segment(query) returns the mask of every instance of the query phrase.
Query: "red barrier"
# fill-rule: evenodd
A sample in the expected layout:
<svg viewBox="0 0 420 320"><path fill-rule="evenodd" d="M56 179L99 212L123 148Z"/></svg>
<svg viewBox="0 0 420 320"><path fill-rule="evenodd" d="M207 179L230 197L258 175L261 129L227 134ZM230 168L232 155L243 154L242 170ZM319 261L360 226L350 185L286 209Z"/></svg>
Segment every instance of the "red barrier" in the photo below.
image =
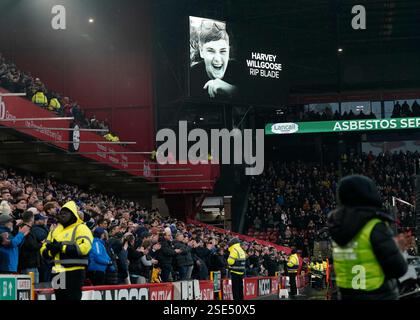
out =
<svg viewBox="0 0 420 320"><path fill-rule="evenodd" d="M287 281L287 277L285 276L281 276L280 279L279 286L280 284L280 289L287 289L287 285L286 287Z"/></svg>
<svg viewBox="0 0 420 320"><path fill-rule="evenodd" d="M255 277L251 278L245 278L244 281L244 300L248 300L257 298L258 296L258 277Z"/></svg>
<svg viewBox="0 0 420 320"><path fill-rule="evenodd" d="M159 283L157 284L121 285L107 286L87 286L82 288L82 300L174 300L174 288L173 283ZM276 277L255 277L251 278L244 278L244 300L251 300L263 296L274 294L278 294L279 284L279 279ZM214 300L214 283L210 281L199 281L200 297L201 300ZM230 279L222 279L222 294L223 300L233 300L232 284ZM55 300L54 290L50 288L48 289L36 289L36 300ZM282 287L285 286L285 277L280 277L280 283L284 283Z"/></svg>
<svg viewBox="0 0 420 320"><path fill-rule="evenodd" d="M4 121L0 122L0 125L8 127L28 127L34 129L28 129L16 128L15 130L41 140L53 141L50 143L66 150L68 149L68 143L60 143L60 141L65 141L69 140L69 131L64 131L45 129L48 128L70 128L70 121L66 120L50 121L41 121L29 120L27 121ZM55 114L35 105L31 102L21 97L2 97L3 102L0 105L0 120L8 120L28 118L46 118L57 117ZM10 92L0 87L0 93L8 93Z"/></svg>
<svg viewBox="0 0 420 320"><path fill-rule="evenodd" d="M173 285L170 283L161 283L159 284L150 286L149 289L149 300L173 300L174 291L173 289Z"/></svg>
<svg viewBox="0 0 420 320"><path fill-rule="evenodd" d="M99 143L80 144L78 152L83 153L93 153L82 155L85 157L100 162L104 162L116 169L123 170L121 171L128 170L132 175L141 176L150 181L153 181L153 176L155 175L155 171L158 166L144 155L132 154L121 154L121 152L127 152L127 149L117 144L106 144L100 143L106 141L103 137L91 132L82 131L80 134L80 141L96 141Z"/></svg>
<svg viewBox="0 0 420 320"><path fill-rule="evenodd" d="M233 300L233 296L231 280L229 279L223 279L222 282L222 294L223 300Z"/></svg>
<svg viewBox="0 0 420 320"><path fill-rule="evenodd" d="M101 162L120 170L126 170L130 175L141 176L152 182L154 173L151 169L157 169L157 163L150 163L149 157L145 155L133 154L113 154L110 152L124 152L131 151L117 144L100 144L106 141L103 137L93 132L80 131L80 141L96 141L99 143L80 144L78 152L92 152L95 154L81 154L80 156ZM71 121L66 120L50 121L35 121L1 121L0 125L8 127L28 127L32 129L14 128L14 130L21 132L27 135L50 143L64 150L69 150L69 143L60 143L60 141L72 141L71 131L64 131L48 129L49 128L71 128ZM10 119L37 118L57 118L56 114L46 110L21 97L6 97L2 97L3 103L0 104L0 120ZM9 93L6 89L0 88L0 93ZM130 163L143 163L138 165L128 164ZM135 169L140 171L129 171Z"/></svg>
<svg viewBox="0 0 420 320"><path fill-rule="evenodd" d="M199 281L201 297L201 300L214 300L214 286L213 281L209 280L211 281Z"/></svg>
<svg viewBox="0 0 420 320"><path fill-rule="evenodd" d="M271 277L271 294L278 294L279 290L279 278L277 277Z"/></svg>
<svg viewBox="0 0 420 320"><path fill-rule="evenodd" d="M172 283L160 283L158 284L150 284L128 285L104 286L91 286L83 287L82 290L83 295L81 299L88 300L173 300L173 287ZM36 289L37 300L54 300L54 289Z"/></svg>
<svg viewBox="0 0 420 320"><path fill-rule="evenodd" d="M255 242L264 246L270 246L275 248L276 250L286 252L284 253L289 254L291 253L291 249L287 247L277 245L273 243L261 240L233 232L202 223L198 221L190 219L187 219L187 223L192 224L209 229L209 230L217 232L223 234L228 234L237 237L243 241L252 242L256 241Z"/></svg>
<svg viewBox="0 0 420 320"><path fill-rule="evenodd" d="M171 193L182 190L187 191L191 191L202 190L200 191L212 190L220 175L220 165L216 164L197 164L195 165L190 163L184 164L177 163L175 164L169 164L161 165L157 166L166 170L174 169L177 170L185 170L177 173L169 171L168 174L162 175L163 177L159 178L159 190L165 193ZM195 178L194 176L199 176L199 178ZM189 176L194 177L194 178L187 177ZM184 181L190 181L185 183ZM172 175L175 177L170 177Z"/></svg>

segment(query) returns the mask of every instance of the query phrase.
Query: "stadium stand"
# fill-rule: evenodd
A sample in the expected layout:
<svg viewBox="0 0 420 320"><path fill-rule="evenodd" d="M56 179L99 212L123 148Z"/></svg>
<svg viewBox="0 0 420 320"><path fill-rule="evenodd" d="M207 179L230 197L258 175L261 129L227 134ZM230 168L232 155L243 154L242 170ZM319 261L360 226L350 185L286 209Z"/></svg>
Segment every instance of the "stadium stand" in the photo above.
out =
<svg viewBox="0 0 420 320"><path fill-rule="evenodd" d="M76 123L83 128L98 129L106 130L103 135L105 139L112 142L116 142L120 141L118 136L110 131L110 127L107 121L100 121L94 116L89 120L84 111L76 101L72 101L70 98L61 95L48 89L42 81L28 73L19 70L13 62L9 61L0 53L0 86L13 93L26 93L26 98L38 106L53 112L60 116L66 117L70 116L74 117Z"/></svg>
<svg viewBox="0 0 420 320"><path fill-rule="evenodd" d="M74 185L70 185L10 169L0 168L1 217L11 216L14 227L13 235L17 236L21 223L27 223L33 228L25 238L24 245L31 238L37 248L44 241L50 229L55 227L56 223L55 215L61 206L68 201L75 200L86 225L92 230L95 237L94 245L89 257L88 275L87 284L120 284L153 283L162 281L160 274L163 265L171 265L171 271L166 281L193 279L208 280L210 271L221 271L222 275L226 275L228 251L226 246L233 235L222 231L218 232L210 227L185 223L169 217L162 217L156 209L145 208L142 204L84 190ZM248 253L247 264L247 275L252 276L271 276L278 272L284 273L288 255L272 246L265 246L257 243L256 239L249 239L241 244ZM36 253L37 259L27 262L27 246L23 245L19 249L17 269L7 271L20 272L25 269L35 270L41 286L51 280L51 265ZM182 251L176 252L167 245L168 241Z"/></svg>
<svg viewBox="0 0 420 320"><path fill-rule="evenodd" d="M252 184L247 215L248 227L248 235L275 242L280 245L295 246L303 251L303 256L309 256L313 254L314 243L323 237L327 214L336 207L335 193L339 177L351 174L361 174L369 176L377 182L379 190L385 202L386 207L391 207L393 197L401 198L410 203L415 203L415 161L419 156L419 152L384 153L376 157L371 153L358 156L353 154L344 156L341 162L341 172L338 164L332 163L326 166L314 165L297 161L293 163L270 163L262 175L252 178ZM415 224L415 214L413 208L398 204L399 215L398 220L399 231L407 231L414 232Z"/></svg>

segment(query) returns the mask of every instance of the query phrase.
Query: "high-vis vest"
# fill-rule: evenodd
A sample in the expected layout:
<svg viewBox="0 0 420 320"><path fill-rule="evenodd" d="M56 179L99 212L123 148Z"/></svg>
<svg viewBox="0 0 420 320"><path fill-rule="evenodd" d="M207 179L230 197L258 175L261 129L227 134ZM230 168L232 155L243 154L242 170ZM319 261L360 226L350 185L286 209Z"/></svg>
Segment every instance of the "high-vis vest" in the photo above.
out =
<svg viewBox="0 0 420 320"><path fill-rule="evenodd" d="M38 105L46 106L48 105L48 101L45 95L42 91L39 91L35 93L35 94L32 98L32 102Z"/></svg>
<svg viewBox="0 0 420 320"><path fill-rule="evenodd" d="M54 265L53 270L54 273L77 270L80 269L85 269L89 261L88 256L92 246L93 236L89 228L83 223L78 214L76 205L72 200L63 206L63 208L67 208L76 216L77 220L75 223L65 228L60 224L53 230L49 233L47 238L41 249L41 254L45 257L46 255L53 260ZM52 242L55 240L63 245L61 252L53 256L48 252L44 252L47 248L47 244ZM76 254L67 250L71 246L76 248Z"/></svg>
<svg viewBox="0 0 420 320"><path fill-rule="evenodd" d="M240 274L241 275L245 273L246 265L246 255L244 251L240 245L240 243L237 243L228 248L230 253L227 263L228 261L228 267L231 272L236 274Z"/></svg>
<svg viewBox="0 0 420 320"><path fill-rule="evenodd" d="M53 111L58 111L61 107L61 105L57 98L52 98L50 101L48 108L48 110Z"/></svg>
<svg viewBox="0 0 420 320"><path fill-rule="evenodd" d="M373 228L382 221L379 219L372 219L367 223L348 245L341 247L334 242L333 243L333 247L334 267L336 275L336 279L338 287L349 289L354 289L366 291L372 291L381 287L385 279L384 273L374 254L370 240L370 238Z"/></svg>
<svg viewBox="0 0 420 320"><path fill-rule="evenodd" d="M299 259L297 254L292 254L289 258L287 263L288 269L288 271L293 273L297 273L299 266Z"/></svg>

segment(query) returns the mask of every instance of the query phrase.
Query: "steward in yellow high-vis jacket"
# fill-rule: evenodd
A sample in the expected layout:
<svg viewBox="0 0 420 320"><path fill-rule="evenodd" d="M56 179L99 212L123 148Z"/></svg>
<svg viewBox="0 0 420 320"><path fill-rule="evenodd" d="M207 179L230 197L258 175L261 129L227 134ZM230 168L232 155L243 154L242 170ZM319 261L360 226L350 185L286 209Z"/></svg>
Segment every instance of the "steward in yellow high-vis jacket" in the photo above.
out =
<svg viewBox="0 0 420 320"><path fill-rule="evenodd" d="M294 249L293 249L290 256L289 256L287 264L289 277L290 289L290 293L291 297L296 296L297 294L296 278L298 269L299 269L299 258L296 250Z"/></svg>
<svg viewBox="0 0 420 320"><path fill-rule="evenodd" d="M329 213L328 220L329 232L332 238L333 256L333 265L338 292L338 298L344 300L395 300L399 298L398 279L407 272L408 266L401 252L406 249L405 245L396 242L390 224L395 222L393 216L382 209L382 200L375 184L370 178L359 175L353 175L342 178L337 187L337 198L338 208Z"/></svg>
<svg viewBox="0 0 420 320"><path fill-rule="evenodd" d="M52 284L55 291L56 300L80 300L82 295L81 289L83 285L85 277L85 270L88 264L88 256L92 246L93 236L91 231L83 222L79 216L77 207L74 201L70 201L65 204L57 215L58 226L50 232L45 242L41 248L41 253L44 258L50 260L54 263Z"/></svg>
<svg viewBox="0 0 420 320"><path fill-rule="evenodd" d="M246 255L244 250L242 249L240 241L238 238L233 238L228 244L229 256L227 261L228 263L228 268L230 272L232 281L232 291L234 300L243 300L243 279L246 269Z"/></svg>

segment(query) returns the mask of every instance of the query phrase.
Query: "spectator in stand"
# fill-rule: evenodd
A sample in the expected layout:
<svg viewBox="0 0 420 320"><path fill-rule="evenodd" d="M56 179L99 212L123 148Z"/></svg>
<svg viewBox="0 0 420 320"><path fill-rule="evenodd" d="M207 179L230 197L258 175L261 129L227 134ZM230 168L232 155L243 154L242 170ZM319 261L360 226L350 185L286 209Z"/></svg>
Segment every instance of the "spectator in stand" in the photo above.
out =
<svg viewBox="0 0 420 320"><path fill-rule="evenodd" d="M259 251L257 251L251 248L252 249L249 249L247 253L246 268L246 275L252 277L258 276L260 268L260 260L257 254L255 253Z"/></svg>
<svg viewBox="0 0 420 320"><path fill-rule="evenodd" d="M191 279L187 278L188 275L188 271L191 266L193 266L193 260L190 247L184 243L184 237L183 233L179 232L176 235L175 239L173 242L174 249L179 249L180 253L175 257L176 265L178 270L179 276L179 280L189 280Z"/></svg>
<svg viewBox="0 0 420 320"><path fill-rule="evenodd" d="M105 245L106 230L100 227L99 227L94 230L93 235L94 236L91 250L89 253L89 264L87 270L87 275L92 284L96 286L105 284L105 273L108 267L112 265L112 261L107 252Z"/></svg>
<svg viewBox="0 0 420 320"><path fill-rule="evenodd" d="M146 283L150 282L151 278L152 269L154 265L157 265L158 261L152 258L150 254L150 245L148 244L143 244L140 248L140 252L144 253L143 254L140 261L141 261L140 279L140 283Z"/></svg>
<svg viewBox="0 0 420 320"><path fill-rule="evenodd" d="M26 200L23 198L17 198L14 202L14 208L15 208L12 213L12 216L16 221L17 222L22 219L22 215L24 211L25 212L27 208L27 200Z"/></svg>
<svg viewBox="0 0 420 320"><path fill-rule="evenodd" d="M417 102L417 100L413 103L412 108L412 112L414 117L420 117L420 106Z"/></svg>
<svg viewBox="0 0 420 320"><path fill-rule="evenodd" d="M47 224L48 218L41 214L34 214L34 224L31 229L31 233L33 233L40 247L46 239L48 235L49 231ZM51 268L48 262L44 259L40 259L40 265L38 269L39 273L39 283L50 281Z"/></svg>
<svg viewBox="0 0 420 320"><path fill-rule="evenodd" d="M34 220L34 216L31 211L27 211L23 213L22 217L23 223L18 227L25 226L30 228L31 230L25 237L19 249L19 268L23 274L29 274L29 272L34 272L34 283L37 284L39 283L39 269L41 265L41 256L39 251L42 245L42 243L38 241L37 237L33 229Z"/></svg>
<svg viewBox="0 0 420 320"><path fill-rule="evenodd" d="M63 105L60 111L61 114L66 117L72 116L72 111L71 113L72 107L72 103L71 105L70 98L68 97L64 97L63 100Z"/></svg>
<svg viewBox="0 0 420 320"><path fill-rule="evenodd" d="M404 102L401 108L401 117L410 117L412 116L412 112L411 112L409 104L408 105L407 101L404 101Z"/></svg>
<svg viewBox="0 0 420 320"><path fill-rule="evenodd" d="M12 210L8 202L8 201L3 200L2 202L1 200L0 207L0 215L4 214L5 215L11 215L12 211Z"/></svg>
<svg viewBox="0 0 420 320"><path fill-rule="evenodd" d="M164 235L160 235L159 243L162 245L157 254L156 260L158 260L159 266L161 269L161 276L162 282L167 282L172 280L172 276L173 268L172 269L173 258L177 256L177 254L182 253L181 249L174 249L171 239L171 235L165 231Z"/></svg>
<svg viewBox="0 0 420 320"><path fill-rule="evenodd" d="M0 217L0 274L17 273L18 269L19 251L19 246L23 243L24 239L29 233L31 228L26 225L23 225L19 227L17 235L13 236L12 232L14 219L10 216L3 213Z"/></svg>
<svg viewBox="0 0 420 320"><path fill-rule="evenodd" d="M211 255L210 262L210 266L209 271L219 271L221 275L222 278L225 278L227 275L227 262L225 256L224 248L223 247L219 247L215 250L217 251Z"/></svg>

